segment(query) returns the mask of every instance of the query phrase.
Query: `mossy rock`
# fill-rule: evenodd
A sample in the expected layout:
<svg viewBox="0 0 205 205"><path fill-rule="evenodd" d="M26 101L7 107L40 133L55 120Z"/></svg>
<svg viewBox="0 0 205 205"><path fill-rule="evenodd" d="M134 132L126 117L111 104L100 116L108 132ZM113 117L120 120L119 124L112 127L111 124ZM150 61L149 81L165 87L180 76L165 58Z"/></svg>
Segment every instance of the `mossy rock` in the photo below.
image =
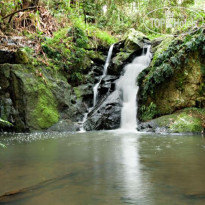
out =
<svg viewBox="0 0 205 205"><path fill-rule="evenodd" d="M25 51L19 49L18 51L17 49L17 53L16 51L14 55L15 57L15 63L18 64L28 64L29 63L29 59Z"/></svg>
<svg viewBox="0 0 205 205"><path fill-rule="evenodd" d="M144 45L143 39L147 38L146 37L143 33L135 30L136 29L131 28L125 35L125 48L126 52L131 52L129 53L136 51L138 49L143 47Z"/></svg>
<svg viewBox="0 0 205 205"><path fill-rule="evenodd" d="M30 123L34 124L36 123L41 129L45 129L50 127L54 124L58 122L59 118L58 110L57 109L57 105L55 101L54 97L50 89L44 85L42 83L38 88L38 94L37 103L32 113L29 114L31 114L30 119Z"/></svg>
<svg viewBox="0 0 205 205"><path fill-rule="evenodd" d="M204 130L205 118L205 109L191 108L187 108L182 110L181 110L174 113L170 115L166 115L150 121L145 123L141 123L139 127L140 131L141 130L147 129L146 130L155 132L162 131L170 133L200 133Z"/></svg>
<svg viewBox="0 0 205 205"><path fill-rule="evenodd" d="M179 111L171 115L163 116L157 119L156 120L160 127L168 127L169 131L175 133L194 133L201 132L203 129L202 125L203 123L203 118L205 115L205 109L189 108L181 111Z"/></svg>
<svg viewBox="0 0 205 205"><path fill-rule="evenodd" d="M47 81L45 76L42 77L35 74L34 68L30 66L26 68L23 65L21 68L13 71L14 75L13 79L14 85L14 94L16 99L22 99L22 102L16 101L19 109L23 111L22 105L25 105L24 111L26 115L25 118L27 126L32 130L41 130L46 129L50 127L59 121L59 115L57 107L57 103L55 98L52 92L52 83L49 82L48 78Z"/></svg>
<svg viewBox="0 0 205 205"><path fill-rule="evenodd" d="M74 87L74 92L77 98L77 99L81 99L82 95L81 89L77 88L79 87Z"/></svg>
<svg viewBox="0 0 205 205"><path fill-rule="evenodd" d="M162 43L158 45L151 64L149 68L145 69L138 77L139 93L139 107L148 106L152 102L155 104L158 111L157 116L170 114L176 111L189 107L197 107L201 108L205 107L204 76L204 67L205 61L203 47L205 40L205 34L198 32L200 33L193 34L189 36L178 37L176 38L172 37L165 39ZM139 117L141 120L142 118L140 115Z"/></svg>
<svg viewBox="0 0 205 205"><path fill-rule="evenodd" d="M157 46L153 48L152 46L152 51L154 54L153 59L151 63L151 66L153 66L156 60L159 56L161 54L168 49L168 48L172 41L174 37L172 36L168 36L165 38L163 38L162 42ZM154 43L154 40L153 41Z"/></svg>

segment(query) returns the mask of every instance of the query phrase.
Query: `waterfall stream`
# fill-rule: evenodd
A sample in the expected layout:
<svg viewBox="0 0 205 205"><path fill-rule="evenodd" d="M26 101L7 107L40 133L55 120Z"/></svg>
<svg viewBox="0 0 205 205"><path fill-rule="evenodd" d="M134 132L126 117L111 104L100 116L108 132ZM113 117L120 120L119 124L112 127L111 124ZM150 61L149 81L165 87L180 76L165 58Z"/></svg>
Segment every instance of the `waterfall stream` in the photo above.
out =
<svg viewBox="0 0 205 205"><path fill-rule="evenodd" d="M109 49L108 54L104 67L103 74L100 78L97 84L94 86L93 91L94 94L93 99L93 107L97 104L98 96L98 88L102 80L107 74L107 69L110 63L113 50L114 46L114 43Z"/></svg>
<svg viewBox="0 0 205 205"><path fill-rule="evenodd" d="M89 108L87 113L84 114L83 119L81 122L78 122L80 126L80 132L85 132L85 130L83 126L87 119L87 117L89 113L92 109L97 104L98 96L98 88L100 84L104 77L106 77L107 73L107 70L111 60L113 50L114 46L114 44L112 44L109 49L105 64L104 63L103 74L104 75L100 76L100 78L98 82L93 88L93 94L94 92L93 99L93 107Z"/></svg>
<svg viewBox="0 0 205 205"><path fill-rule="evenodd" d="M139 87L137 86L136 81L137 77L144 69L148 67L151 61L152 56L150 52L151 45L148 45L143 48L143 52L142 55L135 58L132 63L129 64L124 67L124 75L120 77L116 84L116 89L122 92L123 98L123 106L121 112L121 129L128 130L136 130L137 124L137 111L138 107L137 102L137 95Z"/></svg>

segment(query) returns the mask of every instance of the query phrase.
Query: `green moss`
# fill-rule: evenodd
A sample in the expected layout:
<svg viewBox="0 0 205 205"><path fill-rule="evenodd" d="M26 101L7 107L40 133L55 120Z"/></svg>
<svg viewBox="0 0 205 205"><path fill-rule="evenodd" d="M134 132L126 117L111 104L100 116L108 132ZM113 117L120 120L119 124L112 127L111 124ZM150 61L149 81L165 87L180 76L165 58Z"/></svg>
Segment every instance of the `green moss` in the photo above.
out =
<svg viewBox="0 0 205 205"><path fill-rule="evenodd" d="M184 133L189 132L194 133L201 132L203 129L202 124L204 119L205 113L205 109L192 108L189 108L182 110L170 115L163 116L159 118L156 119L157 124L161 127L165 127L169 128L170 132L177 133Z"/></svg>
<svg viewBox="0 0 205 205"><path fill-rule="evenodd" d="M26 117L28 125L35 130L46 129L50 127L59 121L59 114L57 108L57 104L53 95L52 90L52 83L47 79L46 78L45 74L42 74L44 78L36 76L32 73L26 74L21 71L15 72L23 82L23 91L26 95L27 105L27 113ZM18 90L16 91L15 91L17 96L21 95Z"/></svg>
<svg viewBox="0 0 205 205"><path fill-rule="evenodd" d="M100 59L102 62L106 60L104 55L102 55L104 54L100 52L96 52L92 50L90 51L88 51L87 54L88 57L93 60L98 59Z"/></svg>
<svg viewBox="0 0 205 205"><path fill-rule="evenodd" d="M147 37L141 32L134 30L136 29L130 28L132 29L129 29L125 35L125 48L126 52L132 53L133 52L138 48L140 48L142 45L141 41L145 38Z"/></svg>
<svg viewBox="0 0 205 205"><path fill-rule="evenodd" d="M81 99L82 94L80 89L77 87L75 87L74 90L74 92L77 98L80 99Z"/></svg>
<svg viewBox="0 0 205 205"><path fill-rule="evenodd" d="M38 90L37 103L32 113L31 112L31 116L33 119L41 129L45 129L50 127L54 124L58 122L59 118L59 116L56 103L54 97L52 93L48 87L42 83L38 85Z"/></svg>
<svg viewBox="0 0 205 205"><path fill-rule="evenodd" d="M205 83L204 82L202 83L201 84L199 88L199 95L202 96L204 95L205 91Z"/></svg>
<svg viewBox="0 0 205 205"><path fill-rule="evenodd" d="M183 113L179 115L178 115L176 119L172 125L171 123L170 129L174 132L181 132L179 133L186 132L201 132L202 130L201 120L200 119L186 114L187 113Z"/></svg>
<svg viewBox="0 0 205 205"><path fill-rule="evenodd" d="M127 59L129 59L127 58L131 55L129 54L131 53L122 52L118 53L116 57L113 58L113 63L117 65L119 65L124 61Z"/></svg>
<svg viewBox="0 0 205 205"><path fill-rule="evenodd" d="M41 38L41 44L42 48L47 57L46 61L48 62L48 69L58 70L62 71L67 74L66 77L69 83L73 86L77 86L86 82L85 74L89 73L89 69L93 62L92 59L97 57L97 55L94 56L92 51L95 50L96 53L98 47L103 47L108 48L112 44L116 42L116 39L107 32L95 27L85 23L83 18L72 18L72 24L70 27L61 29L55 32L52 38ZM38 57L41 58L41 56Z"/></svg>
<svg viewBox="0 0 205 205"><path fill-rule="evenodd" d="M185 81L187 77L186 72L185 70L182 74L181 72L181 75L179 75L176 81L176 88L181 91L184 91L184 87L185 85L184 86L185 82Z"/></svg>
<svg viewBox="0 0 205 205"><path fill-rule="evenodd" d="M201 72L204 77L205 75L205 65L203 63L201 66Z"/></svg>
<svg viewBox="0 0 205 205"><path fill-rule="evenodd" d="M25 51L19 49L15 54L15 62L18 64L28 64L29 63L29 59L26 53L27 52L23 52Z"/></svg>
<svg viewBox="0 0 205 205"><path fill-rule="evenodd" d="M202 29L197 32L197 33L182 37L175 38L174 40L170 41L171 39L166 40L160 44L154 56L153 62L150 67L144 70L138 77L138 83L141 88L139 93L140 97L145 102L147 98L150 94L152 96L156 87L157 86L163 83L172 77L175 72L180 71L181 67L189 63L186 59L190 59L190 56L197 52L201 55L203 55L203 46L205 42L205 36ZM182 88L181 81L179 81L177 86ZM193 66L196 62L192 62ZM190 36L190 38L187 37Z"/></svg>
<svg viewBox="0 0 205 205"><path fill-rule="evenodd" d="M116 39L108 33L99 29L97 29L94 33L94 29L92 32L96 37L99 41L99 44L102 44L104 46L110 46L112 44L116 43Z"/></svg>
<svg viewBox="0 0 205 205"><path fill-rule="evenodd" d="M166 37L166 39L164 39L162 43L155 48L156 52L154 54L153 59L151 65L154 65L155 61L158 59L159 55L163 53L163 52L167 50L173 39L173 37L169 36L171 37L167 36L169 37Z"/></svg>

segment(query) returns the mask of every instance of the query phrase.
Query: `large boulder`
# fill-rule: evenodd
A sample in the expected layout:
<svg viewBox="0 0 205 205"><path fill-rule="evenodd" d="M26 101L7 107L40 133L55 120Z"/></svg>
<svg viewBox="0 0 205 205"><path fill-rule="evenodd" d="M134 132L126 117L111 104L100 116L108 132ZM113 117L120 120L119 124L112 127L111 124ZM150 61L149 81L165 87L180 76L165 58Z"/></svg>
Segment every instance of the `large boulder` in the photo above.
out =
<svg viewBox="0 0 205 205"><path fill-rule="evenodd" d="M112 75L116 75L118 76L120 75L122 71L124 66L129 63L131 63L136 56L140 56L142 53L143 47L147 44L151 44L151 43L147 37L142 33L132 28L133 29L128 30L124 37L124 40L119 42L115 44L115 47L113 51L113 57L110 65L108 69L108 74Z"/></svg>
<svg viewBox="0 0 205 205"><path fill-rule="evenodd" d="M120 127L120 123L121 109L122 103L120 93L119 91L114 91L97 107L90 113L87 120L84 125L84 127L87 131L94 130L109 130L116 129Z"/></svg>
<svg viewBox="0 0 205 205"><path fill-rule="evenodd" d="M71 121L72 120L64 119L66 120L61 120L57 123L48 129L47 131L52 132L74 132L79 130L79 126L78 124Z"/></svg>
<svg viewBox="0 0 205 205"><path fill-rule="evenodd" d="M204 133L205 129L205 109L189 108L187 109L182 110L175 112L176 113L170 115L166 115L150 121L139 124L138 129L140 131L144 131L160 133Z"/></svg>
<svg viewBox="0 0 205 205"><path fill-rule="evenodd" d="M134 30L136 29L131 28L125 35L125 43L123 44L125 44L124 48L125 46L125 51L129 53L131 53L141 48L146 44L144 43L150 43L150 42L146 36L141 32Z"/></svg>
<svg viewBox="0 0 205 205"><path fill-rule="evenodd" d="M138 78L139 90L139 118L143 121L148 120L147 115L151 116L150 119L159 116L170 114L182 109L192 107L202 108L205 107L205 87L204 83L205 79L205 54L203 46L205 42L205 34L201 33L173 39L173 38L167 39L158 45L150 67L143 71Z"/></svg>
<svg viewBox="0 0 205 205"><path fill-rule="evenodd" d="M64 76L59 73L55 74L45 69L35 68L33 66L12 64L0 64L0 76L1 74L0 83L0 118L1 118L14 124L13 130L18 132L27 131L38 131L45 130L59 122L60 119L68 119L74 121L78 121L86 110L86 107L82 101L78 99Z"/></svg>

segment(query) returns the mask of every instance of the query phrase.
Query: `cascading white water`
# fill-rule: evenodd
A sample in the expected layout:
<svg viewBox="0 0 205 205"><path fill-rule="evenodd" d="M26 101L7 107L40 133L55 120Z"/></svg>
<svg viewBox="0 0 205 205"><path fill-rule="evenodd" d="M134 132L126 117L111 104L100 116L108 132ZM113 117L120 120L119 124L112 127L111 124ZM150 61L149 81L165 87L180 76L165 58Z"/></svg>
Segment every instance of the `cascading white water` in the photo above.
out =
<svg viewBox="0 0 205 205"><path fill-rule="evenodd" d="M94 86L93 91L94 95L93 100L93 107L97 104L98 92L98 88L102 80L107 74L107 69L110 63L113 50L114 46L114 43L109 49L108 54L104 67L103 74L100 78L98 83Z"/></svg>
<svg viewBox="0 0 205 205"><path fill-rule="evenodd" d="M89 107L88 112L85 113L83 117L82 121L79 122L80 127L80 131L78 132L84 133L82 132L86 132L86 131L83 126L87 119L88 115L92 108L90 108Z"/></svg>
<svg viewBox="0 0 205 205"><path fill-rule="evenodd" d="M137 95L139 87L137 86L136 81L137 77L140 73L143 70L148 67L151 61L152 56L150 52L151 45L150 47L150 45L143 47L143 54L140 56L135 58L132 63L129 64L125 66L124 71L125 71L124 75L120 77L116 84L116 89L117 89L122 92L123 96L123 105L121 113L121 129L130 130L136 130L137 126ZM145 53L146 48L147 52Z"/></svg>

